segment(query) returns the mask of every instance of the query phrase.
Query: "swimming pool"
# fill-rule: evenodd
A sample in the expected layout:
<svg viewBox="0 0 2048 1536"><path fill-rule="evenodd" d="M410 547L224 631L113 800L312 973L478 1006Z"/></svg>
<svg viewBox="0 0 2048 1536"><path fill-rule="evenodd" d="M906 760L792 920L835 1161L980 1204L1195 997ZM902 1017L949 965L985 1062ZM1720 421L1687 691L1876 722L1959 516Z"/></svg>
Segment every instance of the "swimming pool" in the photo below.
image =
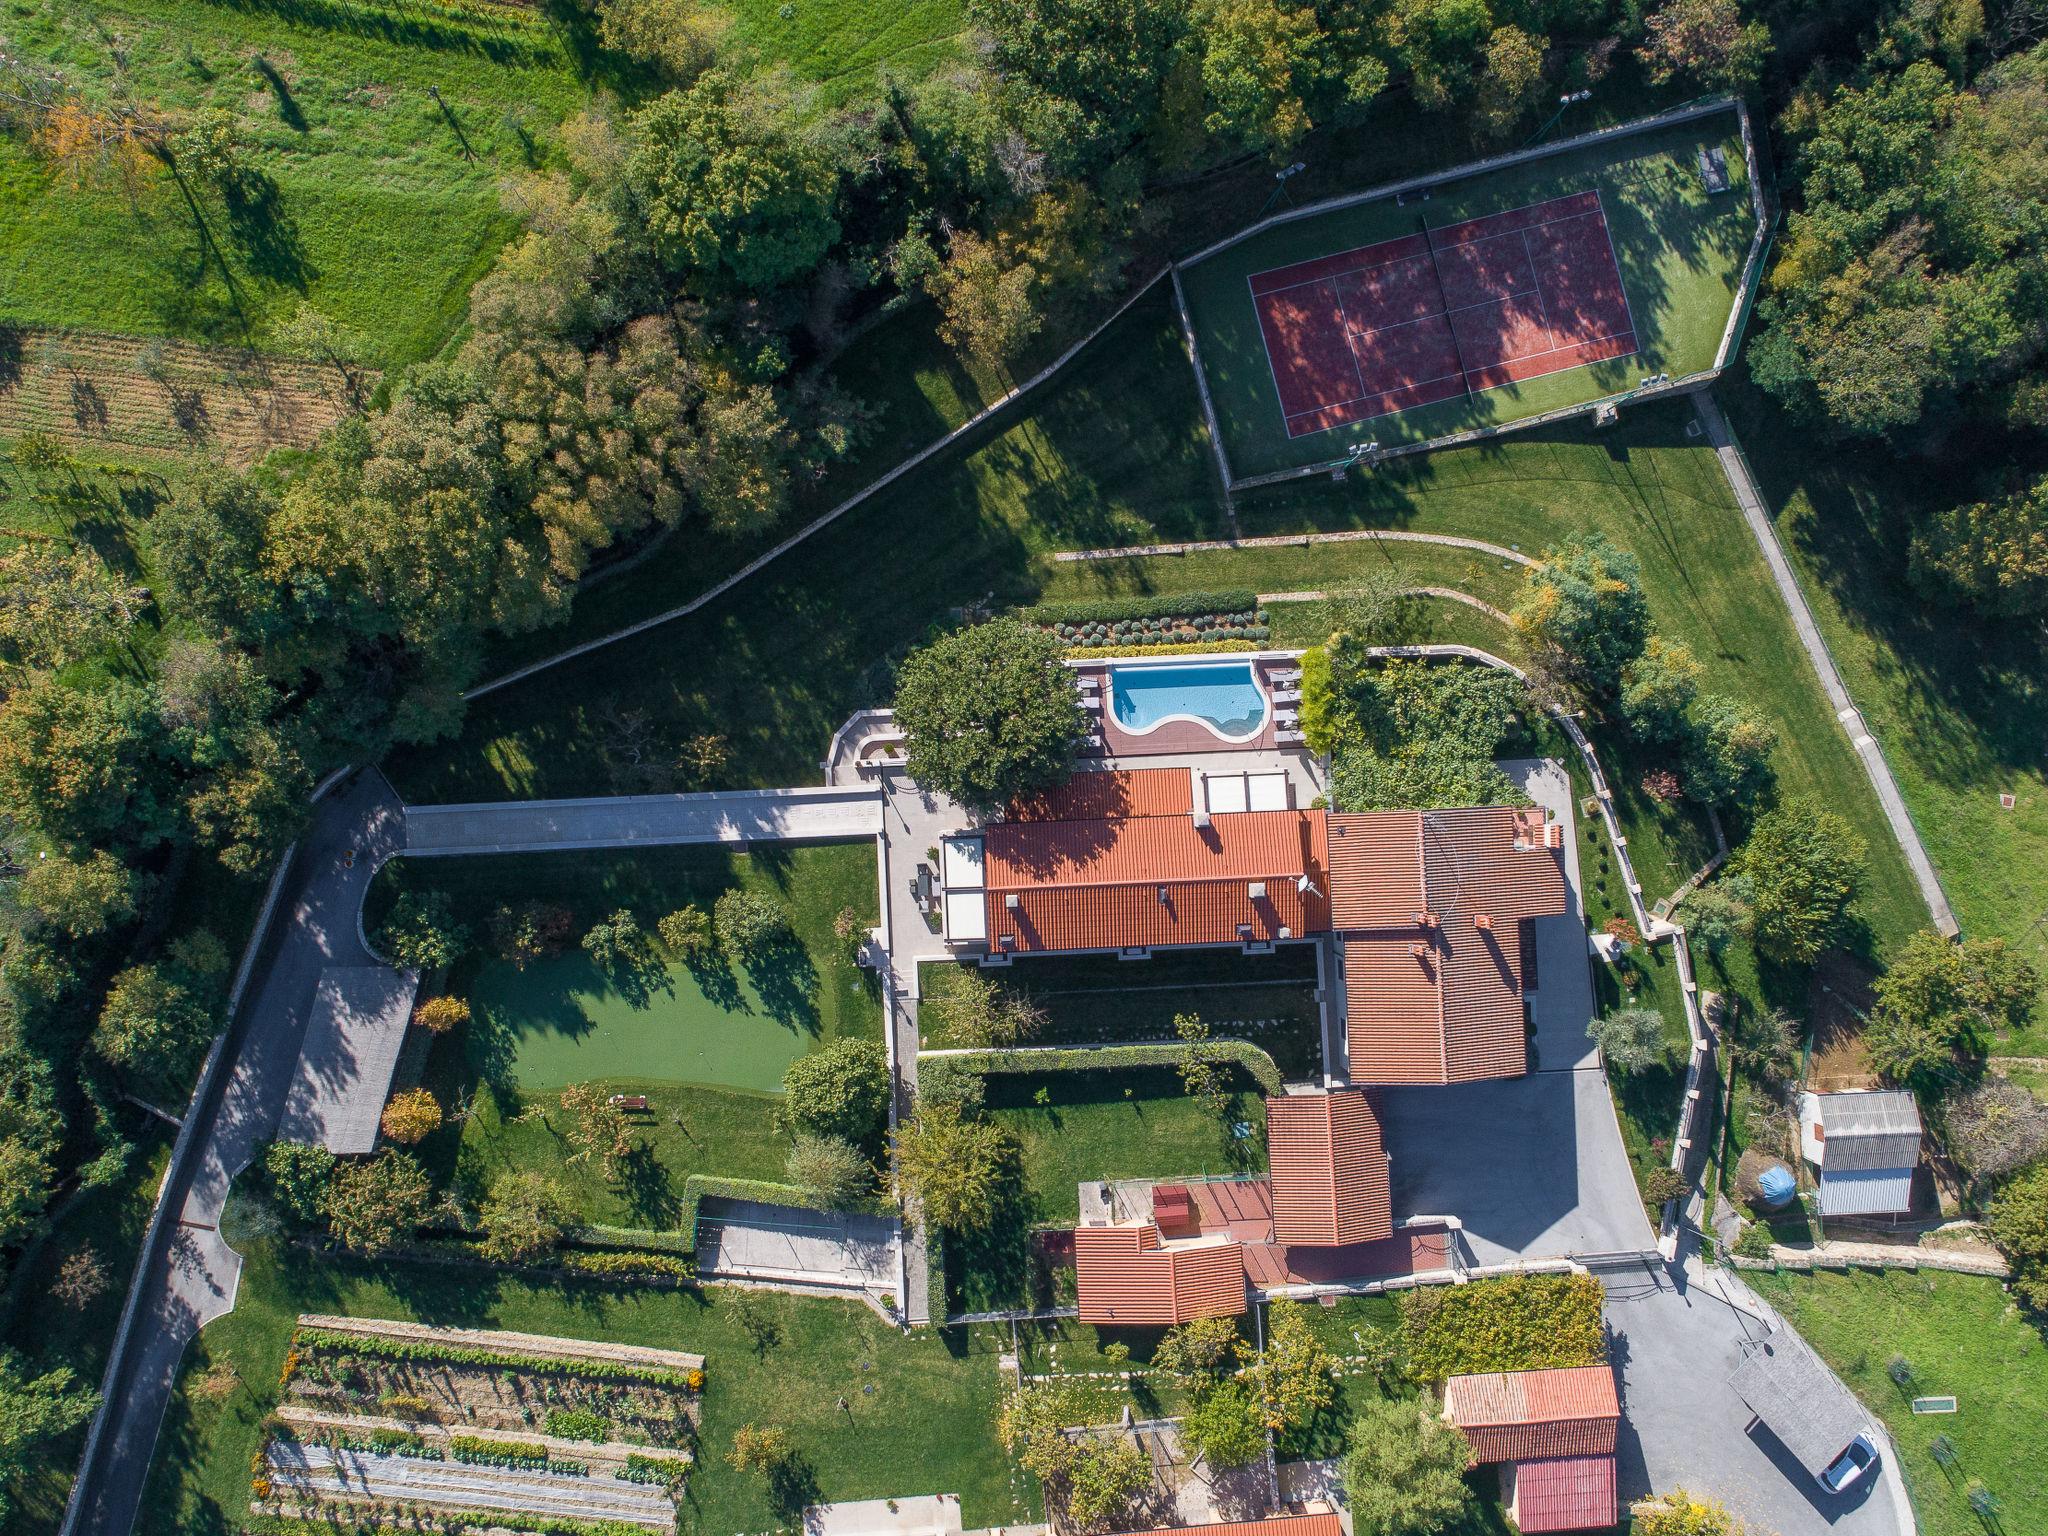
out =
<svg viewBox="0 0 2048 1536"><path fill-rule="evenodd" d="M1265 724L1269 704L1248 661L1162 665L1115 666L1110 669L1112 706L1116 723L1128 734L1143 735L1170 721L1198 721L1224 740L1243 741L1255 736Z"/></svg>

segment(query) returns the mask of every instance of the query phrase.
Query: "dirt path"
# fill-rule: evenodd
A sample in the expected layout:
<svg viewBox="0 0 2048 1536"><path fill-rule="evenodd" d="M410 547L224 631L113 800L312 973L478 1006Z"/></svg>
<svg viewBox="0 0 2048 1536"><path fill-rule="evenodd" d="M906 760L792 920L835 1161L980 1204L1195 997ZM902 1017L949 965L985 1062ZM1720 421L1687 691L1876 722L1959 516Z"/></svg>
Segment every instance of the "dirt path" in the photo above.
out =
<svg viewBox="0 0 2048 1536"><path fill-rule="evenodd" d="M336 370L324 364L265 356L240 349L81 331L61 331L0 325L0 437L35 431L50 433L88 453L94 447L153 457L203 455L245 468L276 447L306 447L350 410L348 391ZM374 371L357 377L365 393L375 385Z"/></svg>

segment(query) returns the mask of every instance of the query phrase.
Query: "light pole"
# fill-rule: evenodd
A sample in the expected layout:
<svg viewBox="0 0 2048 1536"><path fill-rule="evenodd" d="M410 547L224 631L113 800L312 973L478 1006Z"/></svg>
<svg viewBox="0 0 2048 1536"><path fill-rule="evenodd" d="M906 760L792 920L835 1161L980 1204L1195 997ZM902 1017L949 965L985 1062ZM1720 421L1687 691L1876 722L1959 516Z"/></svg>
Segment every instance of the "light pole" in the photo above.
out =
<svg viewBox="0 0 2048 1536"><path fill-rule="evenodd" d="M1261 217L1273 207L1274 203L1284 198L1286 184L1289 179L1306 169L1305 162L1296 162L1275 173L1276 187L1261 210Z"/></svg>
<svg viewBox="0 0 2048 1536"><path fill-rule="evenodd" d="M1552 127L1559 121L1570 106L1590 99L1592 93L1589 89L1583 88L1578 90L1562 94L1558 99L1558 109L1553 115L1537 132L1528 143L1533 144L1542 139Z"/></svg>

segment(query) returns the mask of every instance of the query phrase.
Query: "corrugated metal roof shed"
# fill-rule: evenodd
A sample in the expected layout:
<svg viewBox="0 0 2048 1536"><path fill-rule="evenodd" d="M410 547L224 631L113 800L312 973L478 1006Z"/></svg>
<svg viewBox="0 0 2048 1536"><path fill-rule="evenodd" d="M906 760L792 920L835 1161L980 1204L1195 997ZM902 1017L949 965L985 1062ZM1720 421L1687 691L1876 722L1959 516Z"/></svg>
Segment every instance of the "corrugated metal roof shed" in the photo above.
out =
<svg viewBox="0 0 2048 1536"><path fill-rule="evenodd" d="M1837 1171L1831 1165L1823 1169L1819 1181L1820 1209L1823 1216L1886 1215L1907 1212L1912 1206L1913 1167Z"/></svg>
<svg viewBox="0 0 2048 1536"><path fill-rule="evenodd" d="M1829 1172L1910 1168L1918 1162L1922 1126L1912 1093L1896 1090L1815 1094L1813 1098L1823 1135L1822 1163Z"/></svg>

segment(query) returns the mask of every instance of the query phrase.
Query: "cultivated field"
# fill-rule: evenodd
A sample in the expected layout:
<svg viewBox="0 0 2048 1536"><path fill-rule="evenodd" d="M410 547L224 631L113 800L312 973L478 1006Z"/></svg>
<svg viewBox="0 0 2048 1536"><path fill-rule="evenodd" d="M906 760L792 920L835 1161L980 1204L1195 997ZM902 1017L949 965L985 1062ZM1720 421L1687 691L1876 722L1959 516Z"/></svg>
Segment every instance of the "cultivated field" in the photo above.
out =
<svg viewBox="0 0 2048 1536"><path fill-rule="evenodd" d="M350 410L349 380L324 364L261 355L252 351L98 333L0 327L0 439L33 431L56 435L88 457L94 447L147 456L195 454L218 458L237 468L249 466L277 447L305 448ZM354 383L365 393L376 384L375 372L365 372Z"/></svg>

